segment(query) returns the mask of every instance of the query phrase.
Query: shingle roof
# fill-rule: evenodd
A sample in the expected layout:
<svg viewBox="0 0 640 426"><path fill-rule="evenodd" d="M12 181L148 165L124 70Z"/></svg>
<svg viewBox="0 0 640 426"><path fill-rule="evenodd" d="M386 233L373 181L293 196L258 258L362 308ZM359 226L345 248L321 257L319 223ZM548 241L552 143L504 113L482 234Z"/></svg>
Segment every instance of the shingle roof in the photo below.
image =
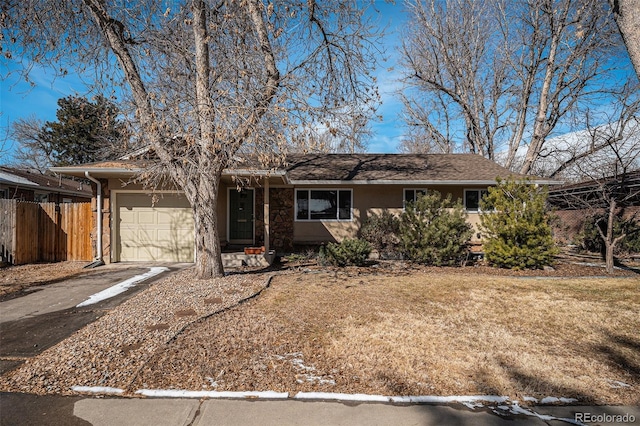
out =
<svg viewBox="0 0 640 426"><path fill-rule="evenodd" d="M419 183L450 184L463 183L491 184L498 177L528 178L538 183L546 184L558 182L534 176L527 176L514 173L492 161L476 154L289 154L286 158L285 165L280 167L272 167L261 165L251 157L245 159L240 163L241 167L230 168L226 173L233 174L239 172L250 175L259 175L267 170L271 173L277 171L286 173L286 181L295 184L352 183L357 184L376 183L403 183L409 181ZM88 169L95 177L105 177L113 173L134 173L148 167L148 161L110 161L106 162L62 168L55 168L57 172L79 176Z"/></svg>
<svg viewBox="0 0 640 426"><path fill-rule="evenodd" d="M287 177L292 181L409 181L440 181L444 182L459 181L494 181L498 176L505 178L512 175L515 179L526 177L516 174L490 160L476 154L310 154L306 155L291 155L287 157Z"/></svg>

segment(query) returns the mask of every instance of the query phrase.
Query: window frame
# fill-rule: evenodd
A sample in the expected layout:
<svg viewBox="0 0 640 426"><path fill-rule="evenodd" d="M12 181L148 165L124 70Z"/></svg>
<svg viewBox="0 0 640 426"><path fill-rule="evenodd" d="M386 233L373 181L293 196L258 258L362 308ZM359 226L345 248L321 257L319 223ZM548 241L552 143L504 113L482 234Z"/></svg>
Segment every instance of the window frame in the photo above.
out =
<svg viewBox="0 0 640 426"><path fill-rule="evenodd" d="M417 198L417 191L421 191L423 196L424 195L428 193L428 188L415 188L410 187L406 188L403 188L402 193L402 205L403 211L405 211L407 202L406 196L406 192L409 191L413 191L413 199L414 203Z"/></svg>
<svg viewBox="0 0 640 426"><path fill-rule="evenodd" d="M350 222L354 220L353 208L353 188L296 188L294 194L294 222ZM302 219L298 217L298 193L304 190L307 194L307 200L311 200L311 191L325 191L327 192L336 191L336 217L328 219L311 219L311 209L307 210L307 219ZM340 192L349 192L349 219L340 219Z"/></svg>
<svg viewBox="0 0 640 426"><path fill-rule="evenodd" d="M483 211L480 205L482 197L488 194L488 188L465 188L463 192L463 200L464 208L467 213L482 213ZM478 193L478 205L477 209L470 209L467 205L467 192L474 192Z"/></svg>

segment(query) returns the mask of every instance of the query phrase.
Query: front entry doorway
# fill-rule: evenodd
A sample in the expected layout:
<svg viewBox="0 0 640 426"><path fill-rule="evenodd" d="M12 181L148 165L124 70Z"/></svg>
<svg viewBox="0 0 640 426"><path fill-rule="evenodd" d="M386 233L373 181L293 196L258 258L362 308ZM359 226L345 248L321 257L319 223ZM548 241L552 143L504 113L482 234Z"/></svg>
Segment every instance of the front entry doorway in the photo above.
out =
<svg viewBox="0 0 640 426"><path fill-rule="evenodd" d="M240 192L233 188L229 190L229 242L232 244L254 244L254 189L242 189Z"/></svg>

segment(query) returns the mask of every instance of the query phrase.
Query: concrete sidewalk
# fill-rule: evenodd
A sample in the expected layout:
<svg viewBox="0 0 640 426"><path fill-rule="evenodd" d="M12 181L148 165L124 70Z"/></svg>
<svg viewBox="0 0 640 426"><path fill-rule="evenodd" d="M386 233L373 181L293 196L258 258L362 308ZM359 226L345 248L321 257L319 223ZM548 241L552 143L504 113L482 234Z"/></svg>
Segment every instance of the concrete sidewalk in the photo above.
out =
<svg viewBox="0 0 640 426"><path fill-rule="evenodd" d="M495 408L478 408L472 410L460 404L440 405L417 405L401 406L386 404L346 404L338 402L268 401L169 399L99 399L87 398L74 403L73 415L95 426L124 424L137 426L184 425L202 426L207 425L252 425L271 426L302 425L431 425L548 425L575 424L575 413L588 413L592 415L627 416L636 420L626 424L640 424L640 407L592 407L570 406L561 407L539 406L528 409L542 416L518 415ZM545 415L566 420L553 420ZM617 424L599 421L597 424Z"/></svg>

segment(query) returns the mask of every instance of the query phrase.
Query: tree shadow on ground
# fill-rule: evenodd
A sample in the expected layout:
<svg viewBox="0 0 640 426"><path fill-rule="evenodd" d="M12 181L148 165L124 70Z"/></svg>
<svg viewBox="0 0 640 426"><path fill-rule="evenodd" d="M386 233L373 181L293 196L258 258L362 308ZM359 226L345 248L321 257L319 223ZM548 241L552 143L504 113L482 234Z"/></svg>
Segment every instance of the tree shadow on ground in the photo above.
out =
<svg viewBox="0 0 640 426"><path fill-rule="evenodd" d="M531 373L501 360L498 365L503 369L506 378L508 377L510 384L515 391L517 396L520 398L527 396L537 398L551 396L570 398L575 398L581 403L594 403L598 399L596 395L590 392L585 392L566 385L560 385L537 375Z"/></svg>
<svg viewBox="0 0 640 426"><path fill-rule="evenodd" d="M613 335L608 336L609 345L599 345L594 348L599 352L604 355L611 366L623 373L631 374L635 380L640 380L640 351L640 340L632 338L628 336L618 335ZM636 358L632 357L631 354L637 354Z"/></svg>

